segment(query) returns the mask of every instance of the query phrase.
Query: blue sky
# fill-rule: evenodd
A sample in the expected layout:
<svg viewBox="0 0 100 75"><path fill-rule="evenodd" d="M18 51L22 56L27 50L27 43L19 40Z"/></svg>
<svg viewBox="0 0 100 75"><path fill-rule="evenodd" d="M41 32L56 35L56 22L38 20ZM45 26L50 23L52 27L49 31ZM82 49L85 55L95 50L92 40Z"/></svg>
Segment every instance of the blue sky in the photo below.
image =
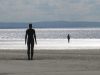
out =
<svg viewBox="0 0 100 75"><path fill-rule="evenodd" d="M100 22L100 0L0 0L0 22L31 22L48 21L95 21Z"/></svg>

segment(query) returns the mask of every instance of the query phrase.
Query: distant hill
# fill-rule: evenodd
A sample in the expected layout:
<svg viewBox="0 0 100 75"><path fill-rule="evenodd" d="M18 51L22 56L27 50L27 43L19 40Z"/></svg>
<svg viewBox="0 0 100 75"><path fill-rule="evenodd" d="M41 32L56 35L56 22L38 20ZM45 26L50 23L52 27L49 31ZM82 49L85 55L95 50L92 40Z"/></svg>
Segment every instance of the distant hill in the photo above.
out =
<svg viewBox="0 0 100 75"><path fill-rule="evenodd" d="M73 22L59 21L56 21L52 22L36 22L32 23L33 25L33 27L38 28L100 28L100 22ZM0 23L0 29L9 28L7 29L12 28L27 28L28 27L28 23Z"/></svg>

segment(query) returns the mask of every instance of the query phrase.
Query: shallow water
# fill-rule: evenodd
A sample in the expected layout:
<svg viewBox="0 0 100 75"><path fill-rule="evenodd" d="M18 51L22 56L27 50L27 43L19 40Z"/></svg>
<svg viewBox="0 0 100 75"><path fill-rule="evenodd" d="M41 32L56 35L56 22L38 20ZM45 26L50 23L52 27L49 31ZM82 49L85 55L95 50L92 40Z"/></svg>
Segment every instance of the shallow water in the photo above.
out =
<svg viewBox="0 0 100 75"><path fill-rule="evenodd" d="M88 39L86 38L94 39L92 38L99 39L100 37L100 29L99 28L95 28L94 29L92 28L83 29L83 28L78 29L80 28L76 29L36 29L36 34L38 39L66 39L67 38L67 34L70 34L71 36L71 38L78 39L82 38L83 39ZM24 39L25 35L26 29L0 29L0 40L20 40Z"/></svg>
<svg viewBox="0 0 100 75"><path fill-rule="evenodd" d="M65 49L63 50L68 49L66 50L71 49L99 49L100 47L100 29L98 28L90 29L92 28L85 29L79 28L81 29L36 29L37 41L37 43L39 44L35 45L35 49L39 50L48 49L53 49L51 50L55 49L58 50ZM27 29L0 29L0 49L27 49L27 45L26 47L24 40L25 36L25 30ZM71 37L71 41L68 45L67 34L70 33Z"/></svg>

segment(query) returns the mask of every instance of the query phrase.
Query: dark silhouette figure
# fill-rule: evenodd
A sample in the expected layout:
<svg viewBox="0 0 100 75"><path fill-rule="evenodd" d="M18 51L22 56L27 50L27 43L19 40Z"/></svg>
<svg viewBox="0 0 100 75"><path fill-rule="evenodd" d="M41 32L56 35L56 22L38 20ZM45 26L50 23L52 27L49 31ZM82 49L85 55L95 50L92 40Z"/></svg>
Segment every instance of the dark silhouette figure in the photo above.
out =
<svg viewBox="0 0 100 75"><path fill-rule="evenodd" d="M28 49L27 50L28 60L33 60L34 48L34 40L37 45L35 30L33 29L32 28L32 24L29 24L29 29L26 30L25 39L25 45L27 41L27 47Z"/></svg>
<svg viewBox="0 0 100 75"><path fill-rule="evenodd" d="M70 43L70 34L67 35L68 43Z"/></svg>

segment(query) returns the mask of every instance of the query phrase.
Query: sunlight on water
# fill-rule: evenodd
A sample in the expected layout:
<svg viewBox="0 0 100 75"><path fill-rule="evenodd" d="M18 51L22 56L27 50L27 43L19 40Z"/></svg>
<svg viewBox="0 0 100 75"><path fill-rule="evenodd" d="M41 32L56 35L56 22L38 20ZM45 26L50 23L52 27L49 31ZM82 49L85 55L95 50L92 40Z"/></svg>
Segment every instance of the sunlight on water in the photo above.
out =
<svg viewBox="0 0 100 75"><path fill-rule="evenodd" d="M79 39L81 38L85 39L83 38L92 38L90 39L94 38L98 38L96 39L100 38L100 29L36 29L36 34L38 39L66 39L68 33L69 34L71 35L71 38ZM20 40L24 39L25 35L25 29L0 29L0 40Z"/></svg>
<svg viewBox="0 0 100 75"><path fill-rule="evenodd" d="M36 29L37 40L38 44L36 46L35 44L35 49L58 49L56 50L61 49L87 49L91 48L94 49L94 48L98 49L100 48L99 44L100 46L100 29ZM25 36L25 30L27 29L0 29L0 49L22 49L26 50L27 49L27 45L26 47L24 40ZM67 34L70 34L71 36L71 41L69 45L67 39L67 38Z"/></svg>

